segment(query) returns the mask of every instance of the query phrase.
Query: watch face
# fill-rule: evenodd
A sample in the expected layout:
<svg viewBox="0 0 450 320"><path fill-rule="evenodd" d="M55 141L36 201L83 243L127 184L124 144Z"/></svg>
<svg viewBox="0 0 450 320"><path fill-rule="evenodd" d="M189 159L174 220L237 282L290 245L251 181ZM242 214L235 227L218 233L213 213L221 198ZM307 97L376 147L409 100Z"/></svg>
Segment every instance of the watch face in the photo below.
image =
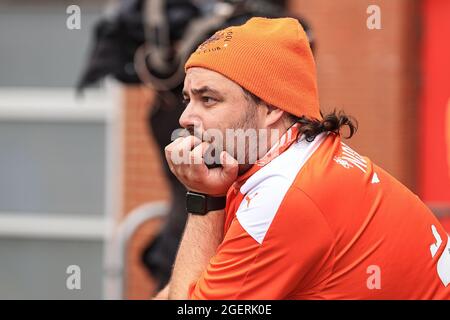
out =
<svg viewBox="0 0 450 320"><path fill-rule="evenodd" d="M186 208L189 214L190 213L196 213L205 214L206 212L206 197L203 195L188 192L187 194L186 201Z"/></svg>

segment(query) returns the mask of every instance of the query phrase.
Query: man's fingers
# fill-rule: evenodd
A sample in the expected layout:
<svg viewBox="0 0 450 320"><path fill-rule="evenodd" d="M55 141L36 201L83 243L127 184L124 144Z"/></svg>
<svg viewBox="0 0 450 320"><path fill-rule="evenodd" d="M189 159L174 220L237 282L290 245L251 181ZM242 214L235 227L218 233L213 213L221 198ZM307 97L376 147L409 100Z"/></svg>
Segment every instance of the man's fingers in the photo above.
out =
<svg viewBox="0 0 450 320"><path fill-rule="evenodd" d="M174 149L176 145L177 146L180 143L186 138L183 137L179 137L173 141L165 147L165 151L170 151Z"/></svg>
<svg viewBox="0 0 450 320"><path fill-rule="evenodd" d="M172 159L172 150L180 143L185 139L183 137L179 137L165 147L165 154L166 160L171 171L174 172L174 167Z"/></svg>
<svg viewBox="0 0 450 320"><path fill-rule="evenodd" d="M220 156L220 157L222 164L223 167L222 174L228 178L236 178L238 174L239 164L238 166L238 161L231 156L228 152L224 151L223 150Z"/></svg>
<svg viewBox="0 0 450 320"><path fill-rule="evenodd" d="M199 144L191 151L190 155L191 164L197 164L195 165L204 164L204 160L203 157L204 155L207 151L210 146L210 144L206 142L203 142Z"/></svg>
<svg viewBox="0 0 450 320"><path fill-rule="evenodd" d="M190 160L189 158L191 150L196 146L202 142L198 137L191 136L184 138L179 138L166 147L165 150L166 158L169 164L169 166L172 165L188 164Z"/></svg>
<svg viewBox="0 0 450 320"><path fill-rule="evenodd" d="M201 141L198 137L194 136L190 136L188 137L183 139L180 143L175 146L174 151L175 152L189 152L195 147L201 143Z"/></svg>

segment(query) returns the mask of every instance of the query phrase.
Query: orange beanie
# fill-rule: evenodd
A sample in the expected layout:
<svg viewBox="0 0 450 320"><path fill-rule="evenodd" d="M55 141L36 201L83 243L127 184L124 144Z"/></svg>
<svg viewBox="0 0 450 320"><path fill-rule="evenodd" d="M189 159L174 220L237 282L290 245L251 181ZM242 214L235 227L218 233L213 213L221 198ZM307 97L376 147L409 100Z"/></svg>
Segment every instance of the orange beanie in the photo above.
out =
<svg viewBox="0 0 450 320"><path fill-rule="evenodd" d="M233 26L217 32L197 48L185 64L185 70L194 67L202 67L219 73L230 79L268 103L296 116L304 115L311 118L322 119L319 106L315 64L306 34L298 21L292 18L281 18L273 19L257 17L249 20L241 26Z"/></svg>

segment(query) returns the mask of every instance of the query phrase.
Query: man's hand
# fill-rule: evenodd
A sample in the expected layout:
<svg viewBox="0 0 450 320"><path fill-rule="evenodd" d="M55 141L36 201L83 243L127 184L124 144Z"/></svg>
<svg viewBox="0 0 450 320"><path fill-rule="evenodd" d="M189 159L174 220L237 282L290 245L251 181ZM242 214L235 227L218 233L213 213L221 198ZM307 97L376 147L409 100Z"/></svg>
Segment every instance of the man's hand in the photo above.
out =
<svg viewBox="0 0 450 320"><path fill-rule="evenodd" d="M225 150L220 153L221 167L210 169L206 166L204 159L205 154L208 150L211 144L207 142L202 142L198 137L192 136L178 138L165 148L166 159L170 169L178 179L188 190L216 196L226 195L228 189L236 179L238 174L238 162L230 155Z"/></svg>
<svg viewBox="0 0 450 320"><path fill-rule="evenodd" d="M236 179L238 174L238 162L225 151L221 152L220 157L221 167L210 169L205 163L204 158L211 144L207 142L202 142L198 137L188 136L177 139L165 148L165 153L168 164L172 172L188 190L216 196L226 195L227 191ZM188 299L188 290L190 285L196 282L214 254L223 237L224 210L210 212L205 216L190 215L188 219L183 237L177 255L171 280L168 299ZM159 296L164 297L166 292Z"/></svg>

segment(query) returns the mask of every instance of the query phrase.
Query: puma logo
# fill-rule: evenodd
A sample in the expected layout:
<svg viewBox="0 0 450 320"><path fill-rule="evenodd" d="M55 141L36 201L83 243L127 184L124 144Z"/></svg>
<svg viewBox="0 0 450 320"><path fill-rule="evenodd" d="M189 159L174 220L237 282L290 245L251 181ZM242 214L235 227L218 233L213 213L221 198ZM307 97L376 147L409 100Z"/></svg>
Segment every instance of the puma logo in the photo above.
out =
<svg viewBox="0 0 450 320"><path fill-rule="evenodd" d="M249 207L250 203L250 202L258 193L256 192L251 198L248 194L245 198L245 199L247 202L247 208Z"/></svg>

